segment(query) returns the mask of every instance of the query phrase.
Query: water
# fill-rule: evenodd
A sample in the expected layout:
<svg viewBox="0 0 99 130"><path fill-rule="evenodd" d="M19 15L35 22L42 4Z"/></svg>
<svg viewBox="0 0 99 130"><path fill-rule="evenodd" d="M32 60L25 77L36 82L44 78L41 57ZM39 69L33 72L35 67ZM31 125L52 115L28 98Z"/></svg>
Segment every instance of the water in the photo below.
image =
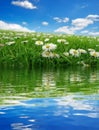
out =
<svg viewBox="0 0 99 130"><path fill-rule="evenodd" d="M43 69L39 68L31 70L15 69L0 69L0 130L99 130L99 69L93 68L94 69L89 68L85 68L81 67L83 68L64 68L52 69L54 68Z"/></svg>

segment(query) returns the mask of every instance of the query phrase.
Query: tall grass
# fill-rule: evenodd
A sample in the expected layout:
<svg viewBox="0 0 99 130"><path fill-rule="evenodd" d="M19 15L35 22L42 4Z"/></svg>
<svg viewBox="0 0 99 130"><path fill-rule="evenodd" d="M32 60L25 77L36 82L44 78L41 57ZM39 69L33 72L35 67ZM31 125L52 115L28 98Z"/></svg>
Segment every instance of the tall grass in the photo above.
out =
<svg viewBox="0 0 99 130"><path fill-rule="evenodd" d="M34 33L19 32L9 31L0 31L0 64L4 66L18 66L23 67L25 66L30 67L39 65L42 66L47 66L51 65L55 66L62 65L78 65L91 66L98 65L99 63L99 37L83 36L70 35L60 34L62 35L54 34ZM46 46L44 51L44 46ZM43 44L40 43L42 42Z"/></svg>

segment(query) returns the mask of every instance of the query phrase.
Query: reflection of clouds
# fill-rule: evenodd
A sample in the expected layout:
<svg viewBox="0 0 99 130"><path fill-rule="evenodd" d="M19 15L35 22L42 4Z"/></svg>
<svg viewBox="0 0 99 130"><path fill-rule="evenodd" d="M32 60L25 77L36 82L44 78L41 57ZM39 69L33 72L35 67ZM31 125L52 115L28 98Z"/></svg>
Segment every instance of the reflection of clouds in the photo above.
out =
<svg viewBox="0 0 99 130"><path fill-rule="evenodd" d="M93 113L89 112L91 113L82 113L84 114L80 113L76 113L72 115L82 116L85 116L93 118L99 118L99 113Z"/></svg>
<svg viewBox="0 0 99 130"><path fill-rule="evenodd" d="M0 112L0 116L2 114L7 114L4 112Z"/></svg>
<svg viewBox="0 0 99 130"><path fill-rule="evenodd" d="M85 115L88 117L95 118L99 118L99 113L89 113Z"/></svg>
<svg viewBox="0 0 99 130"><path fill-rule="evenodd" d="M31 122L35 122L37 120L33 119L30 119L27 121Z"/></svg>
<svg viewBox="0 0 99 130"><path fill-rule="evenodd" d="M6 104L21 104L21 102L17 100L3 100L3 103Z"/></svg>
<svg viewBox="0 0 99 130"><path fill-rule="evenodd" d="M61 106L71 107L75 110L92 110L93 108L94 107L89 104L85 104L83 100L77 100L73 99L76 97L73 95L69 95L63 98L61 99L63 100L58 99L60 100L56 99L54 100L56 100L58 105Z"/></svg>
<svg viewBox="0 0 99 130"><path fill-rule="evenodd" d="M11 105L21 104L21 100L25 100L27 98L23 96L5 96L7 95L0 97L0 98L2 101L1 105L10 105L13 104Z"/></svg>
<svg viewBox="0 0 99 130"><path fill-rule="evenodd" d="M14 123L12 124L11 125L12 129L15 130L33 130L29 127L32 127L32 124L26 125L25 125L22 123Z"/></svg>
<svg viewBox="0 0 99 130"><path fill-rule="evenodd" d="M99 118L99 110L97 104L98 104L98 100L97 102L94 102L94 100L91 100L91 103L87 98L89 97L82 97L85 98L80 100L79 98L78 100L74 98L78 95L69 95L65 97L60 99L53 99L55 100L57 104L59 109L53 113L55 114L53 115L57 116L62 115L67 118L68 117L71 115L80 116L84 116L92 118ZM61 107L63 107L62 111L61 108Z"/></svg>
<svg viewBox="0 0 99 130"><path fill-rule="evenodd" d="M59 123L60 127L61 126L63 122L63 125L73 125L76 130L76 127L74 126L83 126L87 127L87 126L91 128L94 123L99 117L99 101L92 98L92 95L90 96L79 95L75 94L75 95L70 93L70 94L64 97L60 98L54 98L32 99L27 101L23 101L24 104L20 106L19 104L18 107L14 106L11 106L16 110L3 111L1 108L1 112L6 112L7 115L0 115L7 118L6 123L10 118L12 123L11 125L11 129L16 130L34 130L46 128L46 123L50 127L55 123ZM96 97L98 97L98 93L97 95L93 95ZM32 107L32 104L36 105L34 106L36 107ZM93 123L89 123L93 121ZM98 119L97 123L99 121ZM12 107L7 107L10 108ZM24 105L25 103L25 107Z"/></svg>
<svg viewBox="0 0 99 130"><path fill-rule="evenodd" d="M26 119L30 117L28 116L21 116L18 118L21 118Z"/></svg>
<svg viewBox="0 0 99 130"><path fill-rule="evenodd" d="M12 105L21 105L27 107L35 107L36 105L34 103L30 104L28 104L19 100L15 99L17 100L3 100L3 102L4 104L9 106ZM9 108L6 108L5 106L6 111L7 109L11 109ZM12 107L10 108L12 109L14 108Z"/></svg>

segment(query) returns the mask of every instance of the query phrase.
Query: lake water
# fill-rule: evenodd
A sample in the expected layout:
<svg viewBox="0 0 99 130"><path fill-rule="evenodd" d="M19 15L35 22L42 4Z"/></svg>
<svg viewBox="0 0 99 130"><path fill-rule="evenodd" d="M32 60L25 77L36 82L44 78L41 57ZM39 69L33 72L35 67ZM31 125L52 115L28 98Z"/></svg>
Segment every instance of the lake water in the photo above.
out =
<svg viewBox="0 0 99 130"><path fill-rule="evenodd" d="M0 130L99 130L99 69L95 68L73 67L63 68L59 67L61 68L48 68L44 69L40 68L36 68L31 70L21 69L6 69L0 68Z"/></svg>

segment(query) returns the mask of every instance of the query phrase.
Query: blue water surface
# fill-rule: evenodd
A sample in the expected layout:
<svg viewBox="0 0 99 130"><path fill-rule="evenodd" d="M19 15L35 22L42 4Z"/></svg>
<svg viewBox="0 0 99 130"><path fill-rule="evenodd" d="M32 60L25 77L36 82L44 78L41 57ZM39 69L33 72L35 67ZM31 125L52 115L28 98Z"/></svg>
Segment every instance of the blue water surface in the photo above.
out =
<svg viewBox="0 0 99 130"><path fill-rule="evenodd" d="M34 99L23 101L18 101L20 102L16 105L10 106L1 106L0 109L0 130L99 130L99 100L96 100L89 97L91 96L87 96L84 98L80 97L80 99L77 98L77 95L75 98L73 95L69 95L61 98L42 98Z"/></svg>

